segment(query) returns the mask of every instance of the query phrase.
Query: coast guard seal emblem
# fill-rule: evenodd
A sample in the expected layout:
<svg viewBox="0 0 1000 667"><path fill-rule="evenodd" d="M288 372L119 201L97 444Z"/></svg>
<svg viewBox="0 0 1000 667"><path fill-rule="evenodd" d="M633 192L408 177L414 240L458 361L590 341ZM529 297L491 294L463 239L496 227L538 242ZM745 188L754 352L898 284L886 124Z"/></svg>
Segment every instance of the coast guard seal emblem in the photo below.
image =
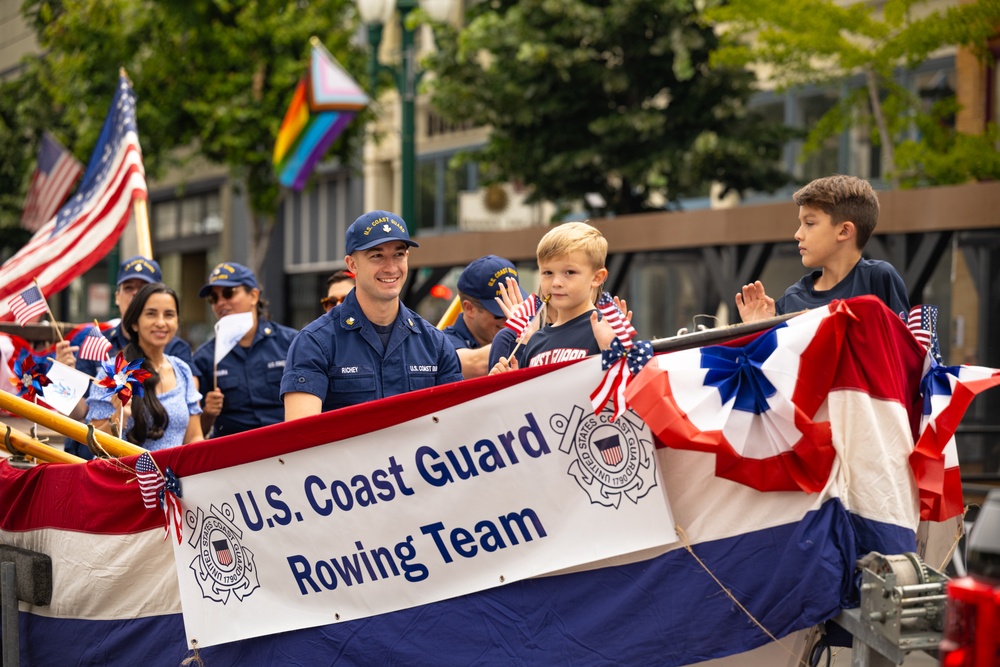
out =
<svg viewBox="0 0 1000 667"><path fill-rule="evenodd" d="M572 461L567 471L588 495L592 503L618 508L623 497L635 504L657 485L655 458L652 453L652 436L647 426L630 410L613 422L613 411L610 406L597 416L590 410L574 406L569 417L557 414L552 416L550 424L554 431L562 435L558 450L570 455Z"/></svg>
<svg viewBox="0 0 1000 667"><path fill-rule="evenodd" d="M227 605L232 595L240 602L259 588L259 581L252 552L241 545L242 531L235 525L232 507L225 503L221 510L212 505L211 514L206 515L200 507L194 512L188 510L186 520L192 530L188 543L198 553L189 566L193 572L205 598Z"/></svg>

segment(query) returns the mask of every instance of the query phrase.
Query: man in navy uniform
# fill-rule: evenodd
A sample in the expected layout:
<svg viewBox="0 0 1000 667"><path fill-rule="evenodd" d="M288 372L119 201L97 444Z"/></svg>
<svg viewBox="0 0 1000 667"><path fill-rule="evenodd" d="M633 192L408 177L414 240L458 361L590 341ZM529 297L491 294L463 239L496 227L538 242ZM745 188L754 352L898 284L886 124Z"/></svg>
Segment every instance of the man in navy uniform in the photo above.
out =
<svg viewBox="0 0 1000 667"><path fill-rule="evenodd" d="M219 437L283 421L284 409L278 393L286 356L296 330L268 320L267 303L261 293L255 274L247 267L234 262L223 262L216 266L199 292L199 297L208 299L217 318L236 313L253 313L253 325L232 350L215 366L215 338L208 339L195 353L192 370L204 398L201 420L203 431L210 437Z"/></svg>
<svg viewBox="0 0 1000 667"><path fill-rule="evenodd" d="M464 377L468 379L486 375L489 370L490 347L494 337L505 326L506 316L494 297L501 297L501 285L508 286L508 279L518 280L517 268L508 260L494 255L488 255L472 261L463 271L458 280L457 287L463 311L453 324L443 330L455 348L460 360ZM521 288L521 301L527 296Z"/></svg>
<svg viewBox="0 0 1000 667"><path fill-rule="evenodd" d="M286 421L419 389L462 380L461 367L455 350L445 335L400 302L399 297L407 276L409 247L419 247L410 237L404 221L394 213L378 210L361 215L349 228L346 235L346 266L356 277L356 287L343 302L304 328L291 344L281 385Z"/></svg>

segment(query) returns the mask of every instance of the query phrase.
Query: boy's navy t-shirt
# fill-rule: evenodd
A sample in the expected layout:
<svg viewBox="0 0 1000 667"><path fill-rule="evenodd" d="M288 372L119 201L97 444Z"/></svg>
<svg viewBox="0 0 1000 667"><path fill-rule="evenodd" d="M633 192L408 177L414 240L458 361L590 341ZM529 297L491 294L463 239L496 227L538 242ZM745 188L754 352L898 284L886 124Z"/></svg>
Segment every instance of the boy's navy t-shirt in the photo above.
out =
<svg viewBox="0 0 1000 667"><path fill-rule="evenodd" d="M817 292L813 287L815 281L823 274L819 270L806 275L785 291L784 295L775 302L776 315L825 306L834 300L866 295L874 295L881 299L891 311L905 317L909 311L909 303L906 289L903 281L892 265L885 261L864 259L862 258L842 281L829 290Z"/></svg>
<svg viewBox="0 0 1000 667"><path fill-rule="evenodd" d="M546 326L534 334L528 342L525 357L528 366L536 366L552 364L573 359L577 359L600 353L600 349L594 335L590 320L591 310L559 326Z"/></svg>

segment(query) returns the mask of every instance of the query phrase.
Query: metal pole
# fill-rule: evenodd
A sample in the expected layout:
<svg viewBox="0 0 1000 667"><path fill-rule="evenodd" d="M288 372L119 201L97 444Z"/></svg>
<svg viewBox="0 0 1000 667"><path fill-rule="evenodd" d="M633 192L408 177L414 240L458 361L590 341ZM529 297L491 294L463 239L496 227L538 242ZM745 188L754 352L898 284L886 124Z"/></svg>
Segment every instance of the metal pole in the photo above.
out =
<svg viewBox="0 0 1000 667"><path fill-rule="evenodd" d="M16 595L16 587L15 564L11 562L2 562L0 566L0 646L3 656L2 667L19 667L19 642L18 603Z"/></svg>
<svg viewBox="0 0 1000 667"><path fill-rule="evenodd" d="M401 214L412 235L420 228L415 208L416 163L415 158L415 111L416 81L414 45L414 34L406 25L406 19L411 10L417 6L416 0L396 0L402 34L402 59L400 69L397 73L397 85L400 96L402 124L401 131Z"/></svg>

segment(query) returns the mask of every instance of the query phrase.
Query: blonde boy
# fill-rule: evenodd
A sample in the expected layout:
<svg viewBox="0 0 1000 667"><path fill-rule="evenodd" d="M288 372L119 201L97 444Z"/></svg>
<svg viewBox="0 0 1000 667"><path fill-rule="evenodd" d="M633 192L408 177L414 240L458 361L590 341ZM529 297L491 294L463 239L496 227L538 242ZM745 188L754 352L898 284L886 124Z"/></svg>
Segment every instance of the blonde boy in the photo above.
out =
<svg viewBox="0 0 1000 667"><path fill-rule="evenodd" d="M595 301L608 273L605 267L608 245L600 231L586 223L572 222L556 226L540 240L536 251L540 277L540 295L544 298L548 297L548 306L556 315L552 322L531 336L523 356L515 359L509 368L503 358L494 366L494 371L503 371L519 365L536 366L576 359L600 353L601 348L591 319L597 320Z"/></svg>
<svg viewBox="0 0 1000 667"><path fill-rule="evenodd" d="M901 278L892 266L884 261L863 259L862 252L877 223L880 208L877 195L867 181L851 176L835 175L812 181L793 195L793 200L799 207L799 226L795 235L803 265L816 270L805 276L786 290L783 296L776 301L767 296L760 281L742 287L735 300L743 322L752 322L783 314L827 305L834 300L869 294L877 296L895 313L906 314L909 310L907 291Z"/></svg>

